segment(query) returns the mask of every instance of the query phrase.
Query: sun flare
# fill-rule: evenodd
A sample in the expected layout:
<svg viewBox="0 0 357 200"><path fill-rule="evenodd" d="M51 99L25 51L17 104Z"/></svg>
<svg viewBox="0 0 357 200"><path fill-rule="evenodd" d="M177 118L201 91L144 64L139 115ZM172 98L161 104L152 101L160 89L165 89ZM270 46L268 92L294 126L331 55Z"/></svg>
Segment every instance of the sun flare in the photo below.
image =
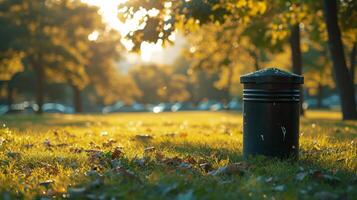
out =
<svg viewBox="0 0 357 200"><path fill-rule="evenodd" d="M127 35L130 32L138 29L139 25L139 20L134 19L123 24L118 18L118 5L127 1L128 0L83 0L81 1L92 5L97 6L101 9L99 11L103 18L104 22L108 24L112 28L118 30L121 34L123 36ZM162 51L162 47L160 42L155 44L151 43L143 42L140 47L141 52L140 56L142 61L147 62L153 61L155 58L155 54L156 54ZM130 41L123 38L121 41L127 50L129 50L134 46ZM95 40L98 33L94 33L89 36L89 40Z"/></svg>

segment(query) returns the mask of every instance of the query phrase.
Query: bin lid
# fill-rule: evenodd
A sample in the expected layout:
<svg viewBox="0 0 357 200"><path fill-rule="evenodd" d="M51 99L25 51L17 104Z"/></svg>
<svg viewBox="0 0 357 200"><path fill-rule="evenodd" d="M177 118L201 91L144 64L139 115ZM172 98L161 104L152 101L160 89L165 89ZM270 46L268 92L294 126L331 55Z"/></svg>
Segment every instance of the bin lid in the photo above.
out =
<svg viewBox="0 0 357 200"><path fill-rule="evenodd" d="M260 70L250 73L246 74L240 77L240 82L243 83L285 83L302 84L304 79L303 76L302 76L288 72L275 68L268 68Z"/></svg>

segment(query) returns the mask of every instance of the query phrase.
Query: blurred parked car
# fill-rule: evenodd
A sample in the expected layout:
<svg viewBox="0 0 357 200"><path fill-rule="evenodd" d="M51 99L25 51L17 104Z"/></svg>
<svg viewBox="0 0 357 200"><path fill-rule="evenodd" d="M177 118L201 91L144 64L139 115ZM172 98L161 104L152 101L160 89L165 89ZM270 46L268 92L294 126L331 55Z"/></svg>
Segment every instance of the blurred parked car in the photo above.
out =
<svg viewBox="0 0 357 200"><path fill-rule="evenodd" d="M317 99L310 98L306 98L305 100L304 98L303 108L305 109L312 108L316 108L318 103L317 104Z"/></svg>
<svg viewBox="0 0 357 200"><path fill-rule="evenodd" d="M74 108L72 107L57 103L46 103L42 106L43 112L50 113L62 113L69 114L74 113Z"/></svg>
<svg viewBox="0 0 357 200"><path fill-rule="evenodd" d="M124 105L124 103L119 101L120 102L116 102L115 104L109 106L105 106L102 110L102 113L106 113L119 112L120 108L122 108Z"/></svg>
<svg viewBox="0 0 357 200"><path fill-rule="evenodd" d="M195 110L195 108L193 104L189 102L178 102L174 104L173 104L171 108L172 113L173 112L182 111L186 111Z"/></svg>
<svg viewBox="0 0 357 200"><path fill-rule="evenodd" d="M206 101L201 101L198 105L198 110L209 110L211 106L215 104L215 102L210 100L204 100Z"/></svg>
<svg viewBox="0 0 357 200"><path fill-rule="evenodd" d="M217 103L216 103L210 106L210 110L213 111L218 111L226 109L225 108L224 104L219 102Z"/></svg>
<svg viewBox="0 0 357 200"><path fill-rule="evenodd" d="M9 110L9 106L7 105L0 105L0 115L2 115L6 114Z"/></svg>
<svg viewBox="0 0 357 200"><path fill-rule="evenodd" d="M322 100L323 105L325 105L330 108L332 109L339 108L340 108L341 103L340 100L339 96L336 94L334 94Z"/></svg>
<svg viewBox="0 0 357 200"><path fill-rule="evenodd" d="M131 105L126 105L122 102L118 102L114 104L109 106L105 106L102 110L102 113L106 113L123 112L142 112L146 111L146 109L144 105L138 103L134 103Z"/></svg>
<svg viewBox="0 0 357 200"><path fill-rule="evenodd" d="M242 108L241 104L236 100L234 99L230 101L227 106L228 110L241 110Z"/></svg>
<svg viewBox="0 0 357 200"><path fill-rule="evenodd" d="M9 109L7 105L6 107L8 108L2 108L5 113L2 114L24 114L33 113L37 111L38 111L38 105L32 102L25 101L21 103L12 104L11 107L11 109Z"/></svg>
<svg viewBox="0 0 357 200"><path fill-rule="evenodd" d="M146 111L146 109L144 105L139 103L134 103L133 102L132 107L135 112L142 112Z"/></svg>
<svg viewBox="0 0 357 200"><path fill-rule="evenodd" d="M175 104L173 103L161 103L157 105L152 108L152 112L157 113L168 111L171 111L172 107Z"/></svg>

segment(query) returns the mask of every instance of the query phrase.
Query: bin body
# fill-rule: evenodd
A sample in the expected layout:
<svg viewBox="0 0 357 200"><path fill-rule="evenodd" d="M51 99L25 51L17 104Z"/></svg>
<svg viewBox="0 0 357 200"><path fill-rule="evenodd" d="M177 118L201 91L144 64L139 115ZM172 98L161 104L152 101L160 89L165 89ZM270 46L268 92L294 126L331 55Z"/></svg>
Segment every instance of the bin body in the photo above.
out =
<svg viewBox="0 0 357 200"><path fill-rule="evenodd" d="M298 158L299 146L299 127L300 105L300 88L303 81L303 77L274 68L269 68L245 75L241 77L241 81L244 85L243 94L243 154L244 158L256 155L262 155L281 158L287 158L291 157Z"/></svg>

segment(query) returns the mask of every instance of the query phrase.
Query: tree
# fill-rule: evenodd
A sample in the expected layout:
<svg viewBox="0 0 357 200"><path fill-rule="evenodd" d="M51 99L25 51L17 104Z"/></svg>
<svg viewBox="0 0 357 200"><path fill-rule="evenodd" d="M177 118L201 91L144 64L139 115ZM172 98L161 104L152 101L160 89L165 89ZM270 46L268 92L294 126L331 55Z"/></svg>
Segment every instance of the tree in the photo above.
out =
<svg viewBox="0 0 357 200"><path fill-rule="evenodd" d="M21 61L21 60L23 56L21 53L15 52L10 50L1 54L0 59L0 83L5 83L3 84L8 86L7 87L7 103L9 108L11 109L11 105L13 102L13 81L16 75L22 72L24 67ZM0 84L0 89L1 87L2 84Z"/></svg>
<svg viewBox="0 0 357 200"><path fill-rule="evenodd" d="M231 86L235 58L245 50L254 61L254 66L257 71L260 67L261 52L272 52L278 49L282 50L281 46L282 42L290 34L282 28L288 27L291 31L290 38L293 72L298 74L302 74L302 60L300 44L300 32L299 21L304 18L304 9L307 7L301 6L293 1L285 2L287 1L270 2L271 6L265 1L239 1L236 3L228 1L170 1L165 4L159 1L144 2L132 1L124 5L124 18L132 18L135 12L145 12L142 10L159 10L158 14L153 16L149 14L143 16L143 21L144 28L130 33L129 38L133 40L135 45L133 50L138 50L141 41L157 42L159 40L167 41L167 38L174 32L175 28L193 31L197 25L205 28L205 24L212 24L217 26L215 33L218 47L207 54L200 62L200 65L207 60L219 60L220 63L214 62L213 66L227 68L228 73L227 84ZM225 89L229 99L229 86L221 89ZM243 44L243 40L249 41Z"/></svg>
<svg viewBox="0 0 357 200"><path fill-rule="evenodd" d="M85 56L88 60L85 67L86 72L88 76L88 86L93 88L103 104L111 104L118 100L121 100L127 103L130 103L141 96L141 93L133 79L128 75L124 75L120 73L117 66L118 62L121 57L122 47L120 44L120 37L117 32L112 30L113 31L99 33L98 38L90 43L89 48Z"/></svg>
<svg viewBox="0 0 357 200"><path fill-rule="evenodd" d="M344 120L351 119L357 119L356 103L355 101L353 83L350 75L348 70L345 58L343 46L341 38L341 33L340 28L338 22L338 14L337 1L333 0L324 0L324 6L325 20L327 29L329 46L330 51L333 63L333 67L336 80L336 84L340 95L343 117Z"/></svg>
<svg viewBox="0 0 357 200"><path fill-rule="evenodd" d="M132 70L130 73L133 78L134 79L143 95L140 100L141 102L146 103L171 102L184 101L189 100L190 96L188 90L188 82L187 77L181 74L173 73L173 70L169 67L153 65L146 66L140 66Z"/></svg>
<svg viewBox="0 0 357 200"><path fill-rule="evenodd" d="M327 51L325 43L322 42L318 43L315 42L310 44L309 50L304 54L304 78L305 76L304 83L305 86L308 90L310 95L316 95L317 99L317 107L320 108L322 107L322 100L324 96L324 88L334 88L335 86L332 74L332 67L329 61L330 58Z"/></svg>
<svg viewBox="0 0 357 200"><path fill-rule="evenodd" d="M15 24L25 29L16 37L11 38L11 45L7 45L6 49L16 48L23 52L31 70L35 71L36 77L36 101L39 107L38 113L42 113L42 106L44 102L44 86L46 81L59 82L67 82L75 89L74 102L77 112L81 110L80 101L78 91L86 86L86 76L84 68L86 60L82 55L89 47L88 35L93 32L102 25L101 19L98 13L98 8L91 7L78 0L73 1L67 0L61 1L49 0L51 1L40 0L32 1L28 0L10 1L2 1L0 7L4 11L2 17L6 17L9 24ZM5 32L7 36L12 31L11 26L7 26Z"/></svg>

